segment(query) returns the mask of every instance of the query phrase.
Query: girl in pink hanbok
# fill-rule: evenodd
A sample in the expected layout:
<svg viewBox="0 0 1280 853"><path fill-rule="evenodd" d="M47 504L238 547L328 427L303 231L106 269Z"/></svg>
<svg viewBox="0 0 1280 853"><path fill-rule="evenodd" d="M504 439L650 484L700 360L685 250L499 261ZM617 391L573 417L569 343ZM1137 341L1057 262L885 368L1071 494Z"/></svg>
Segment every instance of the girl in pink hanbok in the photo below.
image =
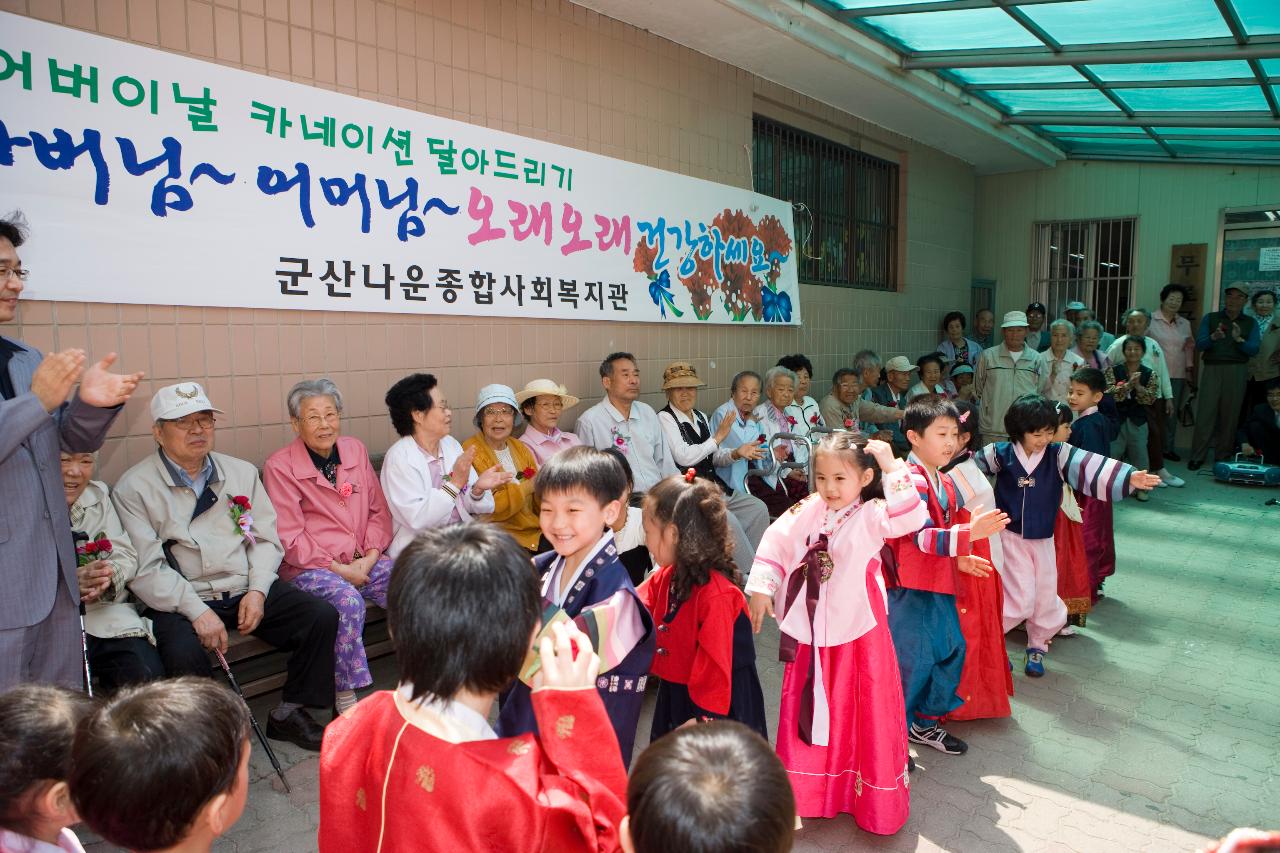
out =
<svg viewBox="0 0 1280 853"><path fill-rule="evenodd" d="M766 615L777 617L781 629L780 656L785 665L776 748L793 786L799 816L830 818L841 812L851 814L861 828L884 836L900 830L909 815L908 764L904 702L896 657L887 624L885 587L881 572L881 552L886 540L912 533L924 525L928 515L903 462L894 457L892 446L848 431L827 435L814 451L815 492L786 512L765 532L747 583L753 629L758 632Z"/></svg>

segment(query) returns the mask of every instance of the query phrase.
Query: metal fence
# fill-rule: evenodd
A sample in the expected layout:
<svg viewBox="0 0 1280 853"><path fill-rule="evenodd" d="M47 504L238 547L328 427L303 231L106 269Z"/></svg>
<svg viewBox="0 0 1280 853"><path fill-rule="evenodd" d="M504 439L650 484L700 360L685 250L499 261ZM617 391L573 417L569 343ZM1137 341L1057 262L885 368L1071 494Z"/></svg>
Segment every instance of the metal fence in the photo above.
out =
<svg viewBox="0 0 1280 853"><path fill-rule="evenodd" d="M799 277L803 282L882 290L897 289L897 267L899 165L757 115L754 119L753 181L755 191L805 206L794 213Z"/></svg>

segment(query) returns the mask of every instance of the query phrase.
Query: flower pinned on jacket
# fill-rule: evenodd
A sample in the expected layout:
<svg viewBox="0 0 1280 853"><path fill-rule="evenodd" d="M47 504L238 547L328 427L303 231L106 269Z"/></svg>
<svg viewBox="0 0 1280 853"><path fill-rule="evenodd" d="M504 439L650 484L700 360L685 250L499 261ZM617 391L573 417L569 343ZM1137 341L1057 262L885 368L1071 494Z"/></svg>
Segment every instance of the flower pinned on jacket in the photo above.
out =
<svg viewBox="0 0 1280 853"><path fill-rule="evenodd" d="M349 498L356 492L356 486L350 482L343 482L337 491L340 497L344 499Z"/></svg>
<svg viewBox="0 0 1280 853"><path fill-rule="evenodd" d="M104 532L100 532L93 539L89 539L76 547L77 563L78 567L87 565L95 561L107 559L113 550L112 544Z"/></svg>
<svg viewBox="0 0 1280 853"><path fill-rule="evenodd" d="M534 467L530 466L516 473L515 478L517 481L532 480L536 475L536 470Z"/></svg>
<svg viewBox="0 0 1280 853"><path fill-rule="evenodd" d="M847 429L852 429L854 425L853 419L847 418L844 421L844 427Z"/></svg>
<svg viewBox="0 0 1280 853"><path fill-rule="evenodd" d="M611 428L612 444L621 452L626 454L629 449L630 436L620 432L616 426Z"/></svg>
<svg viewBox="0 0 1280 853"><path fill-rule="evenodd" d="M762 445L766 443L767 440L765 435L761 434L757 436L757 443Z"/></svg>
<svg viewBox="0 0 1280 853"><path fill-rule="evenodd" d="M230 516L243 537L252 545L256 543L256 539L251 531L253 520L249 512L251 508L250 502L246 496L229 496L228 500Z"/></svg>

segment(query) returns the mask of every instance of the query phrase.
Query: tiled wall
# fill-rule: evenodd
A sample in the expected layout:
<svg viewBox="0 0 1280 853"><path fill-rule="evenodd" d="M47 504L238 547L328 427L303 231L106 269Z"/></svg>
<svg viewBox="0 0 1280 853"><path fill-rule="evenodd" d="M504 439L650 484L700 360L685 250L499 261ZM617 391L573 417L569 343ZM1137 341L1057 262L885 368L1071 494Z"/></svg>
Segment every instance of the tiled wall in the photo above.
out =
<svg viewBox="0 0 1280 853"><path fill-rule="evenodd" d="M701 402L709 410L724 399L732 373L747 367L763 370L785 352L805 351L825 376L863 347L916 356L937 342L936 324L947 308L967 306L973 245L974 175L967 165L730 66L562 0L215 0L0 0L0 8L163 49L737 186L750 186L749 144L754 110L903 163L905 245L904 291L890 294L803 285L804 327L759 329L387 315L34 302L21 304L18 324L3 330L43 349L86 345L94 355L117 349L124 367L148 371L144 386L114 427L99 473L109 481L152 449L147 403L154 388L182 378L202 381L227 416L218 432L219 449L258 462L292 436L283 408L283 395L297 379L330 374L347 394L345 430L380 452L394 438L380 398L390 384L412 369L435 372L455 409L455 434L469 435L475 392L489 381L519 386L540 375L559 379L590 403L601 394L596 368L603 355L618 348L634 351L640 359L647 401L660 405L660 371L673 358L692 358L709 383ZM36 221L32 241L56 239Z"/></svg>

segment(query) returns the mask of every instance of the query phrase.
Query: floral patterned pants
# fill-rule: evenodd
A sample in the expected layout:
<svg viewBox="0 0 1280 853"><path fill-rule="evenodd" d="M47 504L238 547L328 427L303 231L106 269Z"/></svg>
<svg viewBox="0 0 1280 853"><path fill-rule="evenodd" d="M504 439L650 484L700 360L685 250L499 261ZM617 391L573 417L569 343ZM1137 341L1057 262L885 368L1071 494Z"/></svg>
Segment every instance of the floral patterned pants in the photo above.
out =
<svg viewBox="0 0 1280 853"><path fill-rule="evenodd" d="M385 608L390 575L394 561L388 558L381 558L374 564L367 583L360 589L327 569L313 569L302 572L292 581L295 586L330 603L338 612L339 621L334 650L335 670L335 689L339 691L353 690L369 686L372 680L362 639L365 620L366 600Z"/></svg>

